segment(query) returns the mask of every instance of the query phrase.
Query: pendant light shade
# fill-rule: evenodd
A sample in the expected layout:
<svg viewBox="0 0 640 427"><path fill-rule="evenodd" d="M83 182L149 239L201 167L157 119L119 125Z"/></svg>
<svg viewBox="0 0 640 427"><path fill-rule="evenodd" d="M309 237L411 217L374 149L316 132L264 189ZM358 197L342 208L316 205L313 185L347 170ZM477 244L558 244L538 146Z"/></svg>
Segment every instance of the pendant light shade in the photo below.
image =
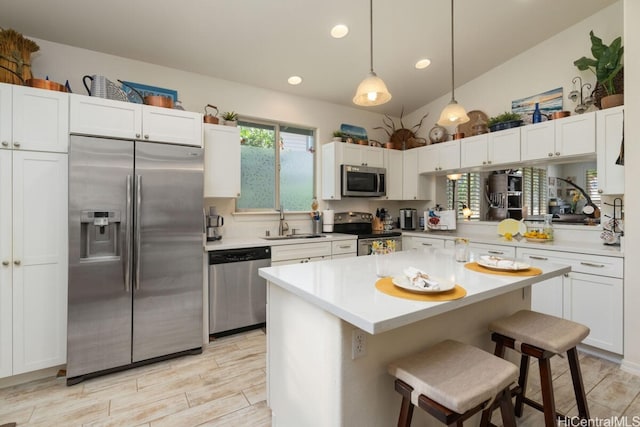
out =
<svg viewBox="0 0 640 427"><path fill-rule="evenodd" d="M374 106L383 104L389 101L392 96L388 90L383 80L376 75L373 69L373 15L372 6L373 0L370 0L370 71L366 78L360 83L353 99L353 103L362 106Z"/></svg>
<svg viewBox="0 0 640 427"><path fill-rule="evenodd" d="M468 122L470 119L466 113L465 109L456 102L454 91L455 87L454 76L455 75L454 70L454 0L451 0L451 75L452 97L450 102L444 109L441 114L437 124L443 126L449 126L461 124Z"/></svg>

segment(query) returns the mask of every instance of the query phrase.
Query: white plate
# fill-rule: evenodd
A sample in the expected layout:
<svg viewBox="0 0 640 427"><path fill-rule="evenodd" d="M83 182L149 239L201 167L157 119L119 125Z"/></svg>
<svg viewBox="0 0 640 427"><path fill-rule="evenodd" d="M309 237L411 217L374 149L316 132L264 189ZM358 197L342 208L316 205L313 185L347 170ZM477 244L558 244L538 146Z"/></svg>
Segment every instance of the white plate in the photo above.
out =
<svg viewBox="0 0 640 427"><path fill-rule="evenodd" d="M530 265L522 262L518 262L513 260L492 256L482 256L476 261L480 266L491 269L505 271L520 271L529 269Z"/></svg>
<svg viewBox="0 0 640 427"><path fill-rule="evenodd" d="M420 288L413 285L412 284L407 276L403 275L401 276L397 276L392 278L392 283L397 286L411 292L422 293L436 293L449 291L455 287L455 283L445 280L433 277L430 278L438 282L440 288L436 290Z"/></svg>

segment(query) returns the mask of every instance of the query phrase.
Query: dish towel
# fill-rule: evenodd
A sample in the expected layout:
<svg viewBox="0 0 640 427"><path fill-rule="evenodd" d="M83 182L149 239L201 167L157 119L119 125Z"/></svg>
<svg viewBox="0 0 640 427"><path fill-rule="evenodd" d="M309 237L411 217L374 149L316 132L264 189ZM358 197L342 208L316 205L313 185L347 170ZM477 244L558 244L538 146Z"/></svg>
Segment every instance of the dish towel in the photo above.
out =
<svg viewBox="0 0 640 427"><path fill-rule="evenodd" d="M440 286L438 282L434 280L429 278L428 274L416 268L412 267L407 267L403 272L408 278L411 284L416 287L420 289L428 289L436 291L440 289Z"/></svg>

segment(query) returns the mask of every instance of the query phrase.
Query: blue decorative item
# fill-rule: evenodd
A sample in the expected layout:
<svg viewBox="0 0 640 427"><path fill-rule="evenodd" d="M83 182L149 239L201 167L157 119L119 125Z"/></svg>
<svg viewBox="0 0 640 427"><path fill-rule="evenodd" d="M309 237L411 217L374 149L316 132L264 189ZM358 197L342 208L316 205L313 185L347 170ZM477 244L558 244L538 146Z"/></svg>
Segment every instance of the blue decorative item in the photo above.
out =
<svg viewBox="0 0 640 427"><path fill-rule="evenodd" d="M535 107L532 118L532 122L534 123L538 123L542 121L542 115L539 107L539 103L535 103Z"/></svg>
<svg viewBox="0 0 640 427"><path fill-rule="evenodd" d="M151 95L152 96L158 95L171 98L175 104L178 99L177 91L169 89L125 81L121 81L122 85L122 89L126 94L130 102L137 103L143 103L143 100L132 88L138 91L142 97Z"/></svg>

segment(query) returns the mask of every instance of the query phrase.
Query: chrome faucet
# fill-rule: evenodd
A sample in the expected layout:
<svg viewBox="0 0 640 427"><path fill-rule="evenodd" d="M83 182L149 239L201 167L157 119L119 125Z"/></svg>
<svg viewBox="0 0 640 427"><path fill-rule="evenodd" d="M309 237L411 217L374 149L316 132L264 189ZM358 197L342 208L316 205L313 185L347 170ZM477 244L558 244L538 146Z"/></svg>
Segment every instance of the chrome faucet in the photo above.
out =
<svg viewBox="0 0 640 427"><path fill-rule="evenodd" d="M285 232L289 230L288 224L283 220L285 220L284 211L283 205L281 203L279 211L280 212L279 225L278 234L279 236L283 236Z"/></svg>

